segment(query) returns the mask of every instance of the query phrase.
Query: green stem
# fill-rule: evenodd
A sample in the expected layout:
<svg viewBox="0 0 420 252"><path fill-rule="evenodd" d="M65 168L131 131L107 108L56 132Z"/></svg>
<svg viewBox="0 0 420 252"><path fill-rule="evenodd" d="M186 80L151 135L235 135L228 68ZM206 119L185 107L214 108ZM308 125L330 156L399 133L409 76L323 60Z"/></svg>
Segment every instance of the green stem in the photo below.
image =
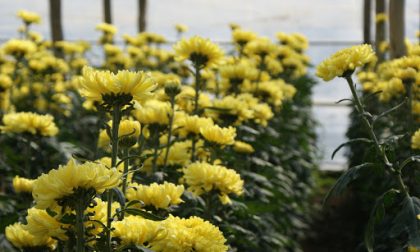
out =
<svg viewBox="0 0 420 252"><path fill-rule="evenodd" d="M199 98L200 90L201 87L200 86L201 81L200 68L198 65L199 64L194 64L195 72L195 91L194 104L194 108L193 113L194 115L198 115L199 114L198 107Z"/></svg>
<svg viewBox="0 0 420 252"><path fill-rule="evenodd" d="M157 125L153 126L152 127L153 134L154 140L154 148L152 164L152 171L154 174L157 170L157 161L159 154L158 156L159 144L159 131Z"/></svg>
<svg viewBox="0 0 420 252"><path fill-rule="evenodd" d="M166 169L169 153L171 145L170 143L171 143L172 132L174 116L175 112L175 96L171 96L170 103L171 101L171 113L169 119L168 133L168 137L166 149L165 156L164 155L163 169Z"/></svg>
<svg viewBox="0 0 420 252"><path fill-rule="evenodd" d="M31 178L32 175L30 161L32 157L31 139L28 137L26 138L25 149L25 162L24 160L25 168L25 175L27 178Z"/></svg>
<svg viewBox="0 0 420 252"><path fill-rule="evenodd" d="M84 220L84 206L83 208L84 202L78 202L76 208L76 234L77 252L84 252L85 250L85 241L84 234L85 232L83 220Z"/></svg>
<svg viewBox="0 0 420 252"><path fill-rule="evenodd" d="M412 81L408 81L405 86L406 88L408 99L408 113L408 135L410 136L413 134L414 130L414 121L412 109L413 95L413 91L412 87L413 82Z"/></svg>
<svg viewBox="0 0 420 252"><path fill-rule="evenodd" d="M124 164L123 175L123 179L122 190L124 196L126 193L128 176L129 164L129 148L123 148L122 153L123 151ZM125 211L122 211L121 215L121 219L125 218L124 217Z"/></svg>
<svg viewBox="0 0 420 252"><path fill-rule="evenodd" d="M359 113L362 119L362 122L368 131L370 138L374 141L374 145L377 152L381 157L386 167L388 167L394 175L399 187L404 193L408 198L409 194L401 176L401 171L395 168L395 165L390 162L387 156L385 150L381 146L371 124L367 118L367 114L356 91L355 85L350 75L345 77L349 86L355 103L357 112Z"/></svg>
<svg viewBox="0 0 420 252"><path fill-rule="evenodd" d="M121 118L121 107L118 103L113 106L112 117L112 129L111 127L112 132L111 139L112 142L111 167L116 167L118 155L118 140L119 142L118 136L119 126ZM106 238L107 248L109 252L111 251L111 233L112 213L112 205L113 197L112 192L111 190L107 190L107 227Z"/></svg>

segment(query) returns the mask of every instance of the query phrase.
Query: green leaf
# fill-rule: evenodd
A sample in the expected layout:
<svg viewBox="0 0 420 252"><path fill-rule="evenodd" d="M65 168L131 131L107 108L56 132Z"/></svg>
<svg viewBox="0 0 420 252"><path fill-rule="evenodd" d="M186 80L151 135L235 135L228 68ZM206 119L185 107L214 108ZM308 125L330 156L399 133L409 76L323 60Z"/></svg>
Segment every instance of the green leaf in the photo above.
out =
<svg viewBox="0 0 420 252"><path fill-rule="evenodd" d="M408 99L407 97L405 100L404 98L404 101L397 105L387 110L376 116L375 115L372 122L372 126L374 125L377 120L388 115L389 114L397 110L401 107L407 103Z"/></svg>
<svg viewBox="0 0 420 252"><path fill-rule="evenodd" d="M373 209L371 211L369 218L368 223L366 227L364 237L365 245L368 251L369 252L373 252L374 238L374 229L375 223L376 223L383 219L385 212L385 204L390 204L392 200L396 197L395 196L399 191L394 189L390 189L376 199Z"/></svg>
<svg viewBox="0 0 420 252"><path fill-rule="evenodd" d="M134 208L128 208L121 210L124 211L129 214L133 215L142 216L144 218L156 221L159 221L164 220L163 218L148 212L140 209Z"/></svg>
<svg viewBox="0 0 420 252"><path fill-rule="evenodd" d="M323 205L324 204L325 205L332 196L337 196L341 194L347 188L348 184L357 178L361 169L367 167L375 165L372 163L365 163L360 165L352 167L340 176L335 184L327 194L324 199Z"/></svg>
<svg viewBox="0 0 420 252"><path fill-rule="evenodd" d="M373 141L369 139L365 138L355 138L353 139L352 139L340 145L334 150L332 154L331 159L334 159L336 153L343 147L348 144L350 144L356 142L361 142L372 143Z"/></svg>
<svg viewBox="0 0 420 252"><path fill-rule="evenodd" d="M117 196L117 199L121 206L124 206L125 204L125 197L121 190L120 190L117 188L113 188L109 189Z"/></svg>
<svg viewBox="0 0 420 252"><path fill-rule="evenodd" d="M409 157L402 162L398 169L400 171L402 171L403 168L409 164L413 162L420 162L420 155L417 155Z"/></svg>

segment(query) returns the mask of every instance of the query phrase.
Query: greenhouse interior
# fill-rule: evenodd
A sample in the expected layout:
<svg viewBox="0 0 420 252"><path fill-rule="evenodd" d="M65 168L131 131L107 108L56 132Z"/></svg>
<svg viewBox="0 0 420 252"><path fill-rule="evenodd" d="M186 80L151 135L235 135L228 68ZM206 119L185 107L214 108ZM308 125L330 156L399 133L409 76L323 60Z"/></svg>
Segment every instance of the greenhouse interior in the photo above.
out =
<svg viewBox="0 0 420 252"><path fill-rule="evenodd" d="M296 0L292 1L256 0L89 0L0 0L0 252L249 252L420 252L420 0Z"/></svg>

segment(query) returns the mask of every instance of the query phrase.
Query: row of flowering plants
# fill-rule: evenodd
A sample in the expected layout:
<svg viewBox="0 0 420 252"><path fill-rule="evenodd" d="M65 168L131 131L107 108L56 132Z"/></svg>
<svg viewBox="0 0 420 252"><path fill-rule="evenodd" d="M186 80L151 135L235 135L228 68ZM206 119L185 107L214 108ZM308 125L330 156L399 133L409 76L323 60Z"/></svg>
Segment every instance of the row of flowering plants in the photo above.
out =
<svg viewBox="0 0 420 252"><path fill-rule="evenodd" d="M309 42L301 35L279 33L277 43L234 25L232 29L233 50L226 54L217 44L199 36L179 39L171 49L165 49L166 37L152 33L141 33L135 36L123 35L124 46L115 45L116 26L101 24L96 27L101 34L99 41L104 56L101 65L91 66L88 57L90 45L84 42L61 41L54 43L42 39L41 35L30 29L41 19L34 13L23 11L18 14L24 24L19 30L21 38L8 40L0 48L0 143L2 147L0 154L0 233L0 249L8 251L257 251L299 250L298 239L303 236L309 207L307 199L312 187L311 172L316 169L316 156L314 124L310 111L311 87L315 84L306 74L310 59L304 54ZM177 25L179 38L188 27Z"/></svg>
<svg viewBox="0 0 420 252"><path fill-rule="evenodd" d="M327 196L325 201L349 191L353 196L351 200L360 213L365 213L361 218L365 223L365 233L357 234L360 243L357 251L416 251L420 251L420 216L419 157L418 152L420 144L419 117L419 102L418 86L420 82L420 44L407 42L407 56L395 59L390 59L379 62L375 53L370 45L363 45L347 48L334 54L319 65L317 69L317 75L326 81L339 77L343 78L348 85L352 98L339 101L348 103L355 108L351 115L352 121L348 133L349 141L340 145L334 153L346 145L350 147L348 152L350 167L338 180ZM357 85L354 80L357 75Z"/></svg>

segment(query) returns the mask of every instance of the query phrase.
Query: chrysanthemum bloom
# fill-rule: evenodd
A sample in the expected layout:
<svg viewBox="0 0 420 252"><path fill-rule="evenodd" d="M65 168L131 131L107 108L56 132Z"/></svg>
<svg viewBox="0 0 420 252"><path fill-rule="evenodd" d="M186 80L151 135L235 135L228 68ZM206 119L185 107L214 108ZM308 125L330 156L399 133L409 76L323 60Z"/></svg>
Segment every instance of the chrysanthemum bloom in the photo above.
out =
<svg viewBox="0 0 420 252"><path fill-rule="evenodd" d="M200 129L200 132L206 141L219 144L222 145L230 145L234 144L234 142L236 135L236 128L232 127L224 128L222 128L217 125L212 125L214 126L208 126Z"/></svg>
<svg viewBox="0 0 420 252"><path fill-rule="evenodd" d="M89 162L82 164L77 164L72 158L66 166L61 166L57 169L53 169L49 173L44 174L37 178L33 185L33 196L38 208L44 209L57 204L62 199L73 194L76 189L80 188L89 190L93 190L97 193L102 193L106 190L117 186L120 182L121 175L115 168L109 169L104 165L99 163Z"/></svg>
<svg viewBox="0 0 420 252"><path fill-rule="evenodd" d="M264 103L259 103L261 104L257 104L252 107L251 107L253 111L253 120L257 123L263 126L267 126L268 124L268 122L274 115L271 108L268 104Z"/></svg>
<svg viewBox="0 0 420 252"><path fill-rule="evenodd" d="M18 10L17 16L22 19L24 23L29 24L33 23L37 23L37 24L41 22L41 18L37 13L24 10L20 10L19 12Z"/></svg>
<svg viewBox="0 0 420 252"><path fill-rule="evenodd" d="M228 250L228 248L225 244L226 240L219 228L213 225L209 222L194 216L187 219L182 219L171 215L161 223L163 230L162 232L168 234L160 239L155 239L151 244L150 248L154 251L161 251L182 252L187 251L210 252L224 252Z"/></svg>
<svg viewBox="0 0 420 252"><path fill-rule="evenodd" d="M136 144L138 138L141 132L141 127L139 122L133 120L125 119L120 122L118 131L119 143L124 147L130 147ZM98 146L104 148L109 146L110 142L110 138L107 133L106 130L102 130L100 133L98 141ZM107 123L108 125L111 129L112 131L112 120Z"/></svg>
<svg viewBox="0 0 420 252"><path fill-rule="evenodd" d="M238 94L240 90L240 85L246 80L254 80L257 78L258 72L256 68L250 64L244 63L235 64L231 65L225 65L221 66L219 70L221 78L222 85L227 86L228 90Z"/></svg>
<svg viewBox="0 0 420 252"><path fill-rule="evenodd" d="M82 71L82 76L80 79L80 94L87 99L101 104L105 103L110 105L117 103L122 106L129 104L132 100L141 103L152 96L152 92L155 87L154 81L146 74L142 72L131 72L126 70L120 71L116 74L106 71L95 70L90 67L84 67Z"/></svg>
<svg viewBox="0 0 420 252"><path fill-rule="evenodd" d="M420 129L416 131L413 135L411 139L411 148L414 149L420 149Z"/></svg>
<svg viewBox="0 0 420 252"><path fill-rule="evenodd" d="M265 37L261 37L253 40L248 43L245 48L244 51L246 54L251 56L254 55L258 56L262 58L274 52L276 48L276 45L271 42L271 40Z"/></svg>
<svg viewBox="0 0 420 252"><path fill-rule="evenodd" d="M246 45L247 43L257 38L257 35L253 32L240 29L234 29L232 33L232 40L241 47L247 46Z"/></svg>
<svg viewBox="0 0 420 252"><path fill-rule="evenodd" d="M113 35L117 32L117 28L114 25L106 23L101 23L96 26L96 30L103 31L101 32L108 33Z"/></svg>
<svg viewBox="0 0 420 252"><path fill-rule="evenodd" d="M4 92L5 91L11 87L13 83L11 78L7 75L2 73L0 75L0 93Z"/></svg>
<svg viewBox="0 0 420 252"><path fill-rule="evenodd" d="M171 108L169 103L167 102L163 102L156 100L150 100L146 102L145 103L145 104L139 108L133 111L134 116L140 123L149 125L154 124L163 125L167 125L169 122L169 115L171 112Z"/></svg>
<svg viewBox="0 0 420 252"><path fill-rule="evenodd" d="M230 203L230 199L228 195L229 194L241 195L243 192L243 187L244 181L240 177L240 175L233 170L219 165L213 165L203 162L196 162L189 165L183 169L184 176L180 179L188 185L188 190L192 192L194 195L199 196L203 194L212 190L219 192L219 196L222 203L225 204Z"/></svg>
<svg viewBox="0 0 420 252"><path fill-rule="evenodd" d="M182 33L187 32L188 30L188 26L183 24L177 24L176 23L175 28L177 31L177 32Z"/></svg>
<svg viewBox="0 0 420 252"><path fill-rule="evenodd" d="M335 53L317 66L316 75L321 78L325 81L331 80L336 77L344 77L348 75L352 74L357 67L361 67L369 63L376 61L376 57L371 45L364 44L362 45L358 45L343 49Z"/></svg>
<svg viewBox="0 0 420 252"><path fill-rule="evenodd" d="M34 42L27 40L12 39L3 44L2 48L5 54L10 55L11 55L18 58L21 57L26 56L33 53L37 50L37 48Z"/></svg>
<svg viewBox="0 0 420 252"><path fill-rule="evenodd" d="M15 176L12 183L14 188L15 192L19 193L23 192L28 193L32 193L33 185L34 180L30 179L23 178L18 176Z"/></svg>
<svg viewBox="0 0 420 252"><path fill-rule="evenodd" d="M178 205L184 201L180 198L184 192L184 185L176 185L172 183L165 182L162 184L153 183L147 186L134 183L130 184L126 194L128 201L139 200L143 202L147 206L152 206L158 209L166 209L174 205Z"/></svg>
<svg viewBox="0 0 420 252"><path fill-rule="evenodd" d="M377 14L376 14L375 18L375 22L378 23L384 22L388 20L388 15L385 13L379 13Z"/></svg>
<svg viewBox="0 0 420 252"><path fill-rule="evenodd" d="M254 152L255 151L253 147L249 144L241 141L235 141L234 147L233 148L236 152L241 153L249 154Z"/></svg>
<svg viewBox="0 0 420 252"><path fill-rule="evenodd" d="M175 52L176 56L176 60L180 61L189 60L198 68L209 68L214 67L220 64L224 56L223 52L219 47L219 46L211 42L210 40L202 38L198 36L195 36L189 39L183 39L177 43L174 47Z"/></svg>
<svg viewBox="0 0 420 252"><path fill-rule="evenodd" d="M30 112L19 112L17 113L11 113L4 115L3 120L3 126L0 126L0 131L10 133L29 133L34 135L47 136L54 136L58 133L58 129L54 122L54 118L50 115L41 115Z"/></svg>
<svg viewBox="0 0 420 252"><path fill-rule="evenodd" d="M112 233L112 237L119 238L121 245L131 245L144 246L149 247L152 242L156 239L159 240L163 238L166 234L166 233L161 227L160 223L137 216L127 216L121 221L117 221L112 223L113 229Z"/></svg>
<svg viewBox="0 0 420 252"><path fill-rule="evenodd" d="M24 227L28 232L34 236L35 241L41 242L50 237L55 237L61 240L67 240L68 238L66 234L66 225L62 224L56 219L48 214L46 210L39 209L35 208L28 209L28 215L26 218L28 224Z"/></svg>
<svg viewBox="0 0 420 252"><path fill-rule="evenodd" d="M176 121L176 127L180 129L176 131L178 134L183 137L187 137L188 135L193 134L197 135L200 134L200 129L206 127L215 125L212 119L210 118L204 117L200 117L196 115L190 116L188 115Z"/></svg>
<svg viewBox="0 0 420 252"><path fill-rule="evenodd" d="M99 223L106 224L107 222L107 202L102 200L98 198L96 198L92 201L95 202L85 210L85 216L89 216L89 221L84 222L85 227L88 232L93 235L96 235L103 231L103 227L104 226ZM116 214L117 213L117 209L121 209L121 205L117 202L112 202L111 209L112 215Z"/></svg>
<svg viewBox="0 0 420 252"><path fill-rule="evenodd" d="M253 112L251 108L247 106L247 103L233 96L229 95L224 97L221 99L217 99L213 101L213 107L217 108L217 110L210 110L206 111L206 114L212 117L217 121L225 122L229 124L233 124L238 125L242 123L242 122L252 118L253 116Z"/></svg>
<svg viewBox="0 0 420 252"><path fill-rule="evenodd" d="M28 249L37 247L38 248L43 247L47 248L48 247L52 248L55 243L55 241L49 237L46 237L35 239L34 235L27 231L26 225L20 223L16 223L6 227L5 232L6 239L17 248L22 249Z"/></svg>

